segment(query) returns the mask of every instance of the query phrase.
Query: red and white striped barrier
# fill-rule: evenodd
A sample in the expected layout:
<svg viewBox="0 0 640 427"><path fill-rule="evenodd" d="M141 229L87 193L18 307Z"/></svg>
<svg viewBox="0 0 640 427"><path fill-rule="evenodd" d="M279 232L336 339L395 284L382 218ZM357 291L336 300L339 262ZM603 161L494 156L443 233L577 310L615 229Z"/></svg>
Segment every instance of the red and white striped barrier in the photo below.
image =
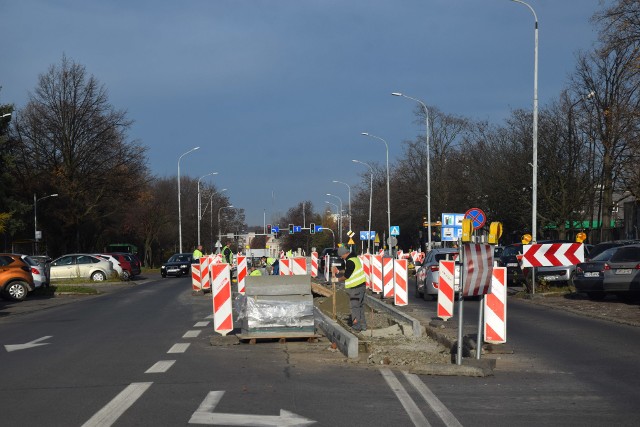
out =
<svg viewBox="0 0 640 427"><path fill-rule="evenodd" d="M394 259L390 257L384 258L384 256L382 260L383 268L382 266L383 276L384 298L390 298L394 296L394 275L393 271Z"/></svg>
<svg viewBox="0 0 640 427"><path fill-rule="evenodd" d="M325 255L324 260L324 271L325 281L328 282L329 282L330 278L330 255Z"/></svg>
<svg viewBox="0 0 640 427"><path fill-rule="evenodd" d="M229 264L223 263L211 265L212 279L212 296L213 304L214 330L224 336L233 330L232 306L231 293L230 270Z"/></svg>
<svg viewBox="0 0 640 427"><path fill-rule="evenodd" d="M247 260L246 256L238 255L237 258L238 265L237 269L237 273L238 293L245 295L245 282L247 274Z"/></svg>
<svg viewBox="0 0 640 427"><path fill-rule="evenodd" d="M416 262L418 258L418 254L420 254L416 251L412 251L410 254L411 258L414 263Z"/></svg>
<svg viewBox="0 0 640 427"><path fill-rule="evenodd" d="M398 250L396 253L396 258L399 259L403 259L403 255L404 255L402 250Z"/></svg>
<svg viewBox="0 0 640 427"><path fill-rule="evenodd" d="M484 334L486 342L494 344L506 343L506 324L507 306L506 267L493 267L491 292L485 296L484 307Z"/></svg>
<svg viewBox="0 0 640 427"><path fill-rule="evenodd" d="M399 306L404 306L408 305L408 260L406 259L394 260L394 305Z"/></svg>
<svg viewBox="0 0 640 427"><path fill-rule="evenodd" d="M200 284L202 290L210 290L211 286L209 269L211 258L207 256L203 256L199 258L200 272Z"/></svg>
<svg viewBox="0 0 640 427"><path fill-rule="evenodd" d="M463 262L464 274L464 281L462 291L462 296L477 296L487 294L490 290L492 280L493 258L493 246L488 244L465 243L462 248L464 255Z"/></svg>
<svg viewBox="0 0 640 427"><path fill-rule="evenodd" d="M366 282L366 287L367 289L371 289L371 262L370 260L371 258L369 254L367 254L359 256L364 271Z"/></svg>
<svg viewBox="0 0 640 427"><path fill-rule="evenodd" d="M445 321L453 316L455 291L454 293L455 261L439 261L439 277L437 303L437 317Z"/></svg>
<svg viewBox="0 0 640 427"><path fill-rule="evenodd" d="M306 275L307 273L306 257L296 257L290 259L291 265L291 274L294 275Z"/></svg>
<svg viewBox="0 0 640 427"><path fill-rule="evenodd" d="M202 290L200 274L200 264L191 264L192 289L194 291L198 291Z"/></svg>
<svg viewBox="0 0 640 427"><path fill-rule="evenodd" d="M372 286L372 290L374 293L378 293L382 292L383 283L382 278L382 255L375 255L371 257L371 270Z"/></svg>
<svg viewBox="0 0 640 427"><path fill-rule="evenodd" d="M315 277L314 278L318 276L318 253L314 251L314 252L311 253L311 277Z"/></svg>
<svg viewBox="0 0 640 427"><path fill-rule="evenodd" d="M287 258L281 258L279 261L279 275L282 276L288 276L292 275L291 270L291 260Z"/></svg>

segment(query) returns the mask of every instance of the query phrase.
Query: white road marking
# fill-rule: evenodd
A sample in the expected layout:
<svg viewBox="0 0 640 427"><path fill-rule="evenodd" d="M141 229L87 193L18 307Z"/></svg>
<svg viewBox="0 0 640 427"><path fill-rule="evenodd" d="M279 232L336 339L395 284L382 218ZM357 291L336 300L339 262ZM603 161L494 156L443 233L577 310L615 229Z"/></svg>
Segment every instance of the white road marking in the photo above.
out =
<svg viewBox="0 0 640 427"><path fill-rule="evenodd" d="M210 315L209 315L206 317L204 318L209 319L213 319L213 314L212 314Z"/></svg>
<svg viewBox="0 0 640 427"><path fill-rule="evenodd" d="M196 327L204 327L208 326L210 322L208 321L201 321L203 322L198 322L193 326Z"/></svg>
<svg viewBox="0 0 640 427"><path fill-rule="evenodd" d="M170 369L172 365L177 361L174 360L162 360L164 361L159 361L157 362L144 373L164 373Z"/></svg>
<svg viewBox="0 0 640 427"><path fill-rule="evenodd" d="M179 344L175 344L166 352L169 353L183 353L187 350L190 345L189 343L177 343Z"/></svg>
<svg viewBox="0 0 640 427"><path fill-rule="evenodd" d="M452 413L448 409L419 378L417 375L402 371L404 375L410 383L422 396L426 402L444 423L447 427L463 427Z"/></svg>
<svg viewBox="0 0 640 427"><path fill-rule="evenodd" d="M184 334L182 338L195 338L199 336L199 334L203 331L199 330L189 330Z"/></svg>
<svg viewBox="0 0 640 427"><path fill-rule="evenodd" d="M396 395L403 407L415 426L420 426L429 427L430 424L419 408L404 388L400 382L389 369L381 369L380 371L383 377L391 389Z"/></svg>
<svg viewBox="0 0 640 427"><path fill-rule="evenodd" d="M45 336L23 344L5 345L5 350L8 352L12 352L12 351L28 349L36 347L51 344L49 343L42 343L40 342L48 339L53 337L51 336Z"/></svg>
<svg viewBox="0 0 640 427"><path fill-rule="evenodd" d="M86 422L82 427L107 427L113 425L117 420L153 383L151 382L145 382L143 383L133 383L128 386L111 401Z"/></svg>

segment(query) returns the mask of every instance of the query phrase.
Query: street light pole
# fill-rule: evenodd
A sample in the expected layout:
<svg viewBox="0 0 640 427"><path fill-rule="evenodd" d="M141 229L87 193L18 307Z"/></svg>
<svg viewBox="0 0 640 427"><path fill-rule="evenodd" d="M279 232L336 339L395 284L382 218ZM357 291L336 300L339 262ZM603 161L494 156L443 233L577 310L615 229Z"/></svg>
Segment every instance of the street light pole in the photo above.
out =
<svg viewBox="0 0 640 427"><path fill-rule="evenodd" d="M201 212L201 200L200 183L202 179L208 176L215 175L219 174L217 173L219 172L211 172L200 177L197 182L197 196L198 208L197 235L197 244L201 246L201 232L200 234L201 228L201 218L203 214Z"/></svg>
<svg viewBox="0 0 640 427"><path fill-rule="evenodd" d="M326 201L324 202L335 207L336 208L336 212L338 212L339 207L338 205L328 201ZM335 246L335 234L334 236L334 248Z"/></svg>
<svg viewBox="0 0 640 427"><path fill-rule="evenodd" d="M210 195L210 203L209 201L210 209L210 237L211 249L211 253L213 253L213 244L214 246L213 239L213 196L217 194L219 194L228 190L225 188L216 192L212 192ZM205 208L205 212L202 213L203 216L206 211L206 206Z"/></svg>
<svg viewBox="0 0 640 427"><path fill-rule="evenodd" d="M346 183L341 181L335 180L333 180L333 183L339 183L344 185L347 186L348 190L348 194L349 218L349 230L352 231L352 226L351 207L351 187Z"/></svg>
<svg viewBox="0 0 640 427"><path fill-rule="evenodd" d="M367 132L362 132L361 135L368 136L377 139L381 141L385 144L386 150L386 163L387 185L387 202L388 208L387 206L388 225L387 236L391 232L390 209L390 190L389 167L389 150L388 143L382 138L374 135ZM389 251L391 255L391 245L389 245Z"/></svg>
<svg viewBox="0 0 640 427"><path fill-rule="evenodd" d="M197 146L199 147L195 147L179 156L178 163L178 173L177 177L178 183L178 195L179 231L179 245L180 253L182 253L182 233L181 210L181 199L180 176L180 162L183 157L188 154L194 151L199 149L201 147Z"/></svg>
<svg viewBox="0 0 640 427"><path fill-rule="evenodd" d="M325 194L328 196L334 197L338 199L340 203L339 227L340 238L339 238L341 245L343 242L342 236L343 232L343 223L342 218L343 214L343 206L342 199L338 196L328 193Z"/></svg>
<svg viewBox="0 0 640 427"><path fill-rule="evenodd" d="M218 240L220 244L222 244L221 239L221 223L220 218L221 210L227 208L231 208L235 207L232 205L227 205L229 206L223 206L219 208L218 213L218 226L219 236Z"/></svg>
<svg viewBox="0 0 640 427"><path fill-rule="evenodd" d="M367 247L368 253L371 253L370 249L371 243L371 220L372 204L373 172L373 168L367 163L357 160L352 160L352 162L362 164L367 166L370 170L370 193L369 208L368 231L368 243Z"/></svg>
<svg viewBox="0 0 640 427"><path fill-rule="evenodd" d="M36 193L34 193L34 232L35 250L35 254L39 253L38 252L38 243L37 222L37 202L51 197L58 197L57 193L44 196L38 199Z"/></svg>
<svg viewBox="0 0 640 427"><path fill-rule="evenodd" d="M427 252L431 251L432 245L431 214L430 169L430 129L429 110L423 101L395 91L392 95L406 98L415 101L421 105L425 112L426 136L427 158L427 207L428 229L428 237Z"/></svg>

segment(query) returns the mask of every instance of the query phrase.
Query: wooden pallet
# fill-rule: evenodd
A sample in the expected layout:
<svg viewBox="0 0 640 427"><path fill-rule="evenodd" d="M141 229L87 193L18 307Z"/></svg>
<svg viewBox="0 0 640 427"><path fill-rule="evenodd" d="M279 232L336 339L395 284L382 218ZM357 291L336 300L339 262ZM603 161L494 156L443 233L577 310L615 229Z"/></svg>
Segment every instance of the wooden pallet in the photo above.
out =
<svg viewBox="0 0 640 427"><path fill-rule="evenodd" d="M306 339L307 342L314 343L322 336L313 333L305 332L266 332L264 333L256 333L236 334L237 338L241 341L247 341L251 344L256 344L258 340L266 339L271 340L278 339L280 343L286 343L288 338L297 340Z"/></svg>

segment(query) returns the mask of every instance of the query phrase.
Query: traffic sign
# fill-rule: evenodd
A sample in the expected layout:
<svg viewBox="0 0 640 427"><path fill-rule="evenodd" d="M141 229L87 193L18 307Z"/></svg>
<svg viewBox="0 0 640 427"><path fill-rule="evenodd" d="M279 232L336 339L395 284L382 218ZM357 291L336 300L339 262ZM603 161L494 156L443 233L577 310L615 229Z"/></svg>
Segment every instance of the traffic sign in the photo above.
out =
<svg viewBox="0 0 640 427"><path fill-rule="evenodd" d="M473 228L477 230L481 228L485 225L486 221L486 215L481 209L477 208L470 208L465 214L465 218L472 220Z"/></svg>
<svg viewBox="0 0 640 427"><path fill-rule="evenodd" d="M302 230L302 226L298 226L294 225L293 228L293 232L296 233L301 232Z"/></svg>
<svg viewBox="0 0 640 427"><path fill-rule="evenodd" d="M391 226L390 231L390 235L392 236L396 236L400 235L400 227L398 226Z"/></svg>
<svg viewBox="0 0 640 427"><path fill-rule="evenodd" d="M315 227L315 231L318 232L324 231L323 230L323 226L319 225L316 225Z"/></svg>
<svg viewBox="0 0 640 427"><path fill-rule="evenodd" d="M355 244L355 243L351 237L348 242L348 245L352 245Z"/></svg>
<svg viewBox="0 0 640 427"><path fill-rule="evenodd" d="M360 240L373 240L376 236L376 232L372 230L369 235L369 231L360 231Z"/></svg>
<svg viewBox="0 0 640 427"><path fill-rule="evenodd" d="M392 247L396 246L398 242L396 237L394 236L390 236L387 240L388 245L391 247Z"/></svg>
<svg viewBox="0 0 640 427"><path fill-rule="evenodd" d="M271 232L274 233L278 233L279 231L279 227L277 226L272 226L271 228Z"/></svg>
<svg viewBox="0 0 640 427"><path fill-rule="evenodd" d="M356 234L351 230L350 229L347 233L347 234L350 238L354 236Z"/></svg>

